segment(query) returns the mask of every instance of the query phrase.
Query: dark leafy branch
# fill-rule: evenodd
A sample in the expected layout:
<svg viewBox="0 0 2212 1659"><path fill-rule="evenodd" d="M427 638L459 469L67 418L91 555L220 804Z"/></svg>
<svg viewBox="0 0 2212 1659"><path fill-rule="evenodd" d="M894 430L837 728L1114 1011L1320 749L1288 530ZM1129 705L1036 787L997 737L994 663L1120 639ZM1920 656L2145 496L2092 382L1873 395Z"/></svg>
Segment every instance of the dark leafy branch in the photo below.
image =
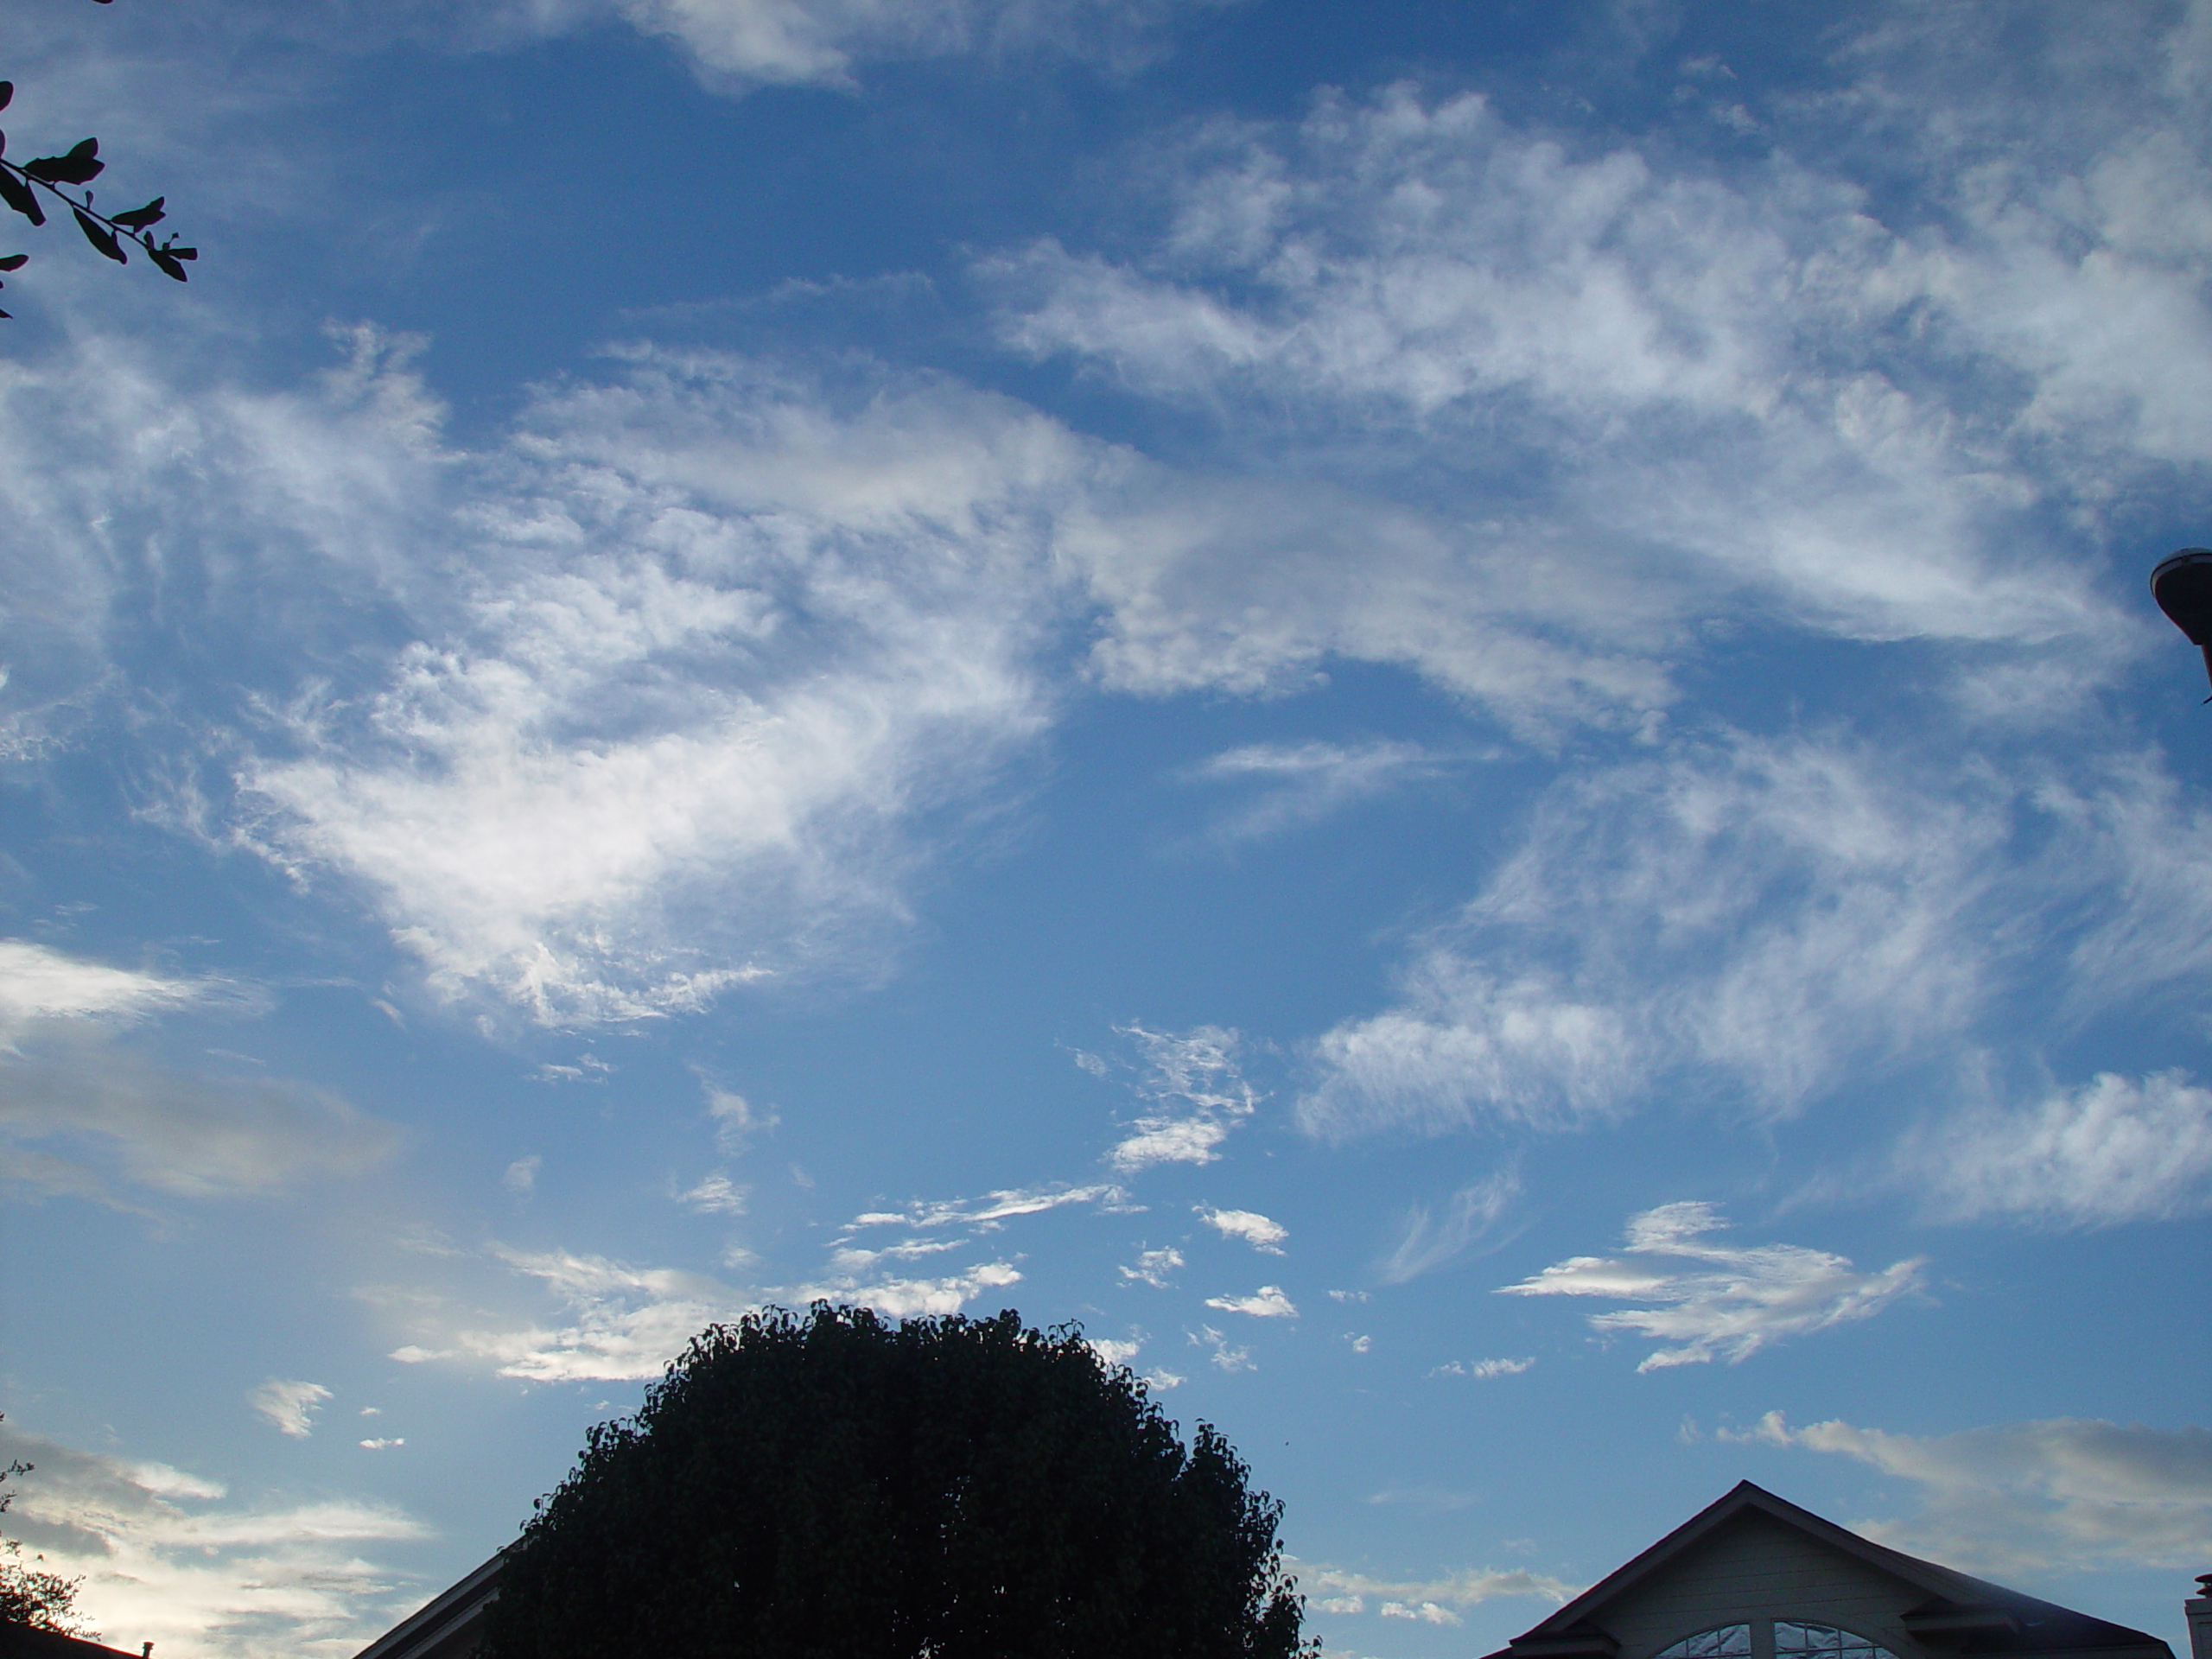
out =
<svg viewBox="0 0 2212 1659"><path fill-rule="evenodd" d="M87 137L60 156L39 156L22 164L5 158L5 134L0 134L0 201L39 226L48 219L41 193L67 206L86 239L103 256L121 264L129 263L124 244L135 245L162 272L180 283L188 280L185 263L198 258L198 249L179 245L174 234L156 241L152 228L165 218L165 197L157 197L138 207L109 216L96 208L90 184L106 167L98 156L98 138ZM0 257L0 271L13 272L27 263L29 256L19 253ZM12 100L13 83L0 79L0 111ZM82 195L73 195L66 187L77 187Z"/></svg>

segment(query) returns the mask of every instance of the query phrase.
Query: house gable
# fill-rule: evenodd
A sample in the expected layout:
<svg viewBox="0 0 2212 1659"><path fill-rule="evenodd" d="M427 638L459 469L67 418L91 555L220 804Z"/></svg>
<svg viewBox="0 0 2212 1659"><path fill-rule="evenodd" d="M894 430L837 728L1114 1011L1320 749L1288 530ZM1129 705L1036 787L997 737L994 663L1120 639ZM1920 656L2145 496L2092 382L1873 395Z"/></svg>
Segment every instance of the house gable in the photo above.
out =
<svg viewBox="0 0 2212 1659"><path fill-rule="evenodd" d="M1926 1591L1757 1510L1746 1510L1688 1546L1664 1570L1628 1586L1605 1606L1601 1624L1618 1643L1618 1659L1649 1659L1671 1643L1694 1633L1738 1622L1792 1619L1835 1626L1868 1638L1903 1656L1914 1651L1903 1618L1928 1598Z"/></svg>
<svg viewBox="0 0 2212 1659"><path fill-rule="evenodd" d="M1777 1659L1774 1622L1780 1620L1834 1628L1878 1645L1900 1659L2172 1659L2171 1649L2158 1639L1880 1546L1745 1482L1488 1659L1652 1659L1681 1638L1728 1625L1747 1625L1747 1659Z"/></svg>

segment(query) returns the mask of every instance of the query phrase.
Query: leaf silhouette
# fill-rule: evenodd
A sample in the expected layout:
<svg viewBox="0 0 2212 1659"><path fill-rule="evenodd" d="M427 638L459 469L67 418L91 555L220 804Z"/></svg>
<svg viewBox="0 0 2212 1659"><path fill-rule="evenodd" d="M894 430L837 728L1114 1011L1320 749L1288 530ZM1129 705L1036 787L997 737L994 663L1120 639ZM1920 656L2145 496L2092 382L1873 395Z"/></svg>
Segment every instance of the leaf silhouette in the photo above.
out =
<svg viewBox="0 0 2212 1659"><path fill-rule="evenodd" d="M12 172L0 166L0 200L29 219L34 226L44 225L45 215L34 193Z"/></svg>
<svg viewBox="0 0 2212 1659"><path fill-rule="evenodd" d="M169 251L158 247L151 247L147 251L156 267L175 280L184 282L188 280L188 273ZM186 255L196 255L196 250L181 250Z"/></svg>
<svg viewBox="0 0 2212 1659"><path fill-rule="evenodd" d="M0 271L13 271L21 268L28 262L29 257L26 254L16 254L0 258Z"/></svg>
<svg viewBox="0 0 2212 1659"><path fill-rule="evenodd" d="M158 196L141 207L111 216L112 222L135 231L142 231L164 218L165 196Z"/></svg>
<svg viewBox="0 0 2212 1659"><path fill-rule="evenodd" d="M12 81L0 80L0 109L4 109L11 100L14 89Z"/></svg>
<svg viewBox="0 0 2212 1659"><path fill-rule="evenodd" d="M118 263L127 263L127 258L112 233L81 210L73 208L73 214L86 238L95 249L109 258Z"/></svg>
<svg viewBox="0 0 2212 1659"><path fill-rule="evenodd" d="M97 159L98 138L87 137L62 156L35 158L23 168L29 175L49 183L82 185L89 182L104 170L105 164Z"/></svg>

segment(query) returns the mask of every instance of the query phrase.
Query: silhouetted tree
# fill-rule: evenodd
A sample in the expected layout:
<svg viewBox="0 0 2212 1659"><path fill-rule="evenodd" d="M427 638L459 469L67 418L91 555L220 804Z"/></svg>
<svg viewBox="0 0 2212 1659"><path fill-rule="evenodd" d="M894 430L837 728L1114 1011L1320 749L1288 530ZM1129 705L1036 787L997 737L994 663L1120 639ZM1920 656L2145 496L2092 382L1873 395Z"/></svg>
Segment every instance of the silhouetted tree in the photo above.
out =
<svg viewBox="0 0 2212 1659"><path fill-rule="evenodd" d="M165 218L165 197L158 196L137 207L110 217L96 209L90 183L105 169L96 137L85 138L62 155L36 157L21 165L4 158L5 136L0 133L0 200L38 226L47 222L40 198L43 193L68 207L85 238L96 251L117 263L129 263L124 243L136 244L159 270L181 283L188 279L184 263L198 258L197 248L179 245L174 235L156 242L151 228ZM13 272L29 262L29 254L16 253L0 257L0 271ZM0 111L12 101L14 83L0 79ZM77 187L82 194L73 197L64 187ZM11 315L0 309L0 319Z"/></svg>
<svg viewBox="0 0 2212 1659"><path fill-rule="evenodd" d="M594 1427L576 1467L537 1510L507 1556L481 1659L600 1659L618 1653L725 1656L738 1659L1284 1659L1299 1652L1302 1602L1281 1562L1278 1503L1247 1488L1248 1469L1218 1431L1202 1423L1188 1448L1127 1369L1107 1366L1074 1329L1027 1330L1014 1313L887 1322L870 1312L817 1303L804 1318L775 1308L697 1337L632 1418Z"/></svg>

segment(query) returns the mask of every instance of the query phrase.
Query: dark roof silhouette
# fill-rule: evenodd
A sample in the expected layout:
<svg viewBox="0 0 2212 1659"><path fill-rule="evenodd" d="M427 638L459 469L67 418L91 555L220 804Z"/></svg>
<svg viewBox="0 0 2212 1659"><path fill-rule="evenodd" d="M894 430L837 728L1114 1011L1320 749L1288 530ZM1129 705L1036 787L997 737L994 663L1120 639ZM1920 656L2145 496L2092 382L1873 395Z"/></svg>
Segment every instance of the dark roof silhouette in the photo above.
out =
<svg viewBox="0 0 2212 1659"><path fill-rule="evenodd" d="M481 1634L480 1623L485 1610L498 1593L498 1579L505 1560L505 1552L496 1554L361 1651L355 1659L464 1659L476 1646Z"/></svg>
<svg viewBox="0 0 2212 1659"><path fill-rule="evenodd" d="M0 1622L0 1659L141 1659L141 1654L109 1647L97 1642L15 1623Z"/></svg>
<svg viewBox="0 0 2212 1659"><path fill-rule="evenodd" d="M1631 1592L1657 1580L1699 1545L1749 1516L1764 1516L1925 1594L1902 1612L1901 1625L1917 1643L1944 1653L1973 1656L2064 1655L2069 1659L2174 1659L2169 1646L2156 1637L2067 1608L1878 1544L1745 1481L1487 1659L1613 1659L1622 1644L1604 1625L1604 1612Z"/></svg>

